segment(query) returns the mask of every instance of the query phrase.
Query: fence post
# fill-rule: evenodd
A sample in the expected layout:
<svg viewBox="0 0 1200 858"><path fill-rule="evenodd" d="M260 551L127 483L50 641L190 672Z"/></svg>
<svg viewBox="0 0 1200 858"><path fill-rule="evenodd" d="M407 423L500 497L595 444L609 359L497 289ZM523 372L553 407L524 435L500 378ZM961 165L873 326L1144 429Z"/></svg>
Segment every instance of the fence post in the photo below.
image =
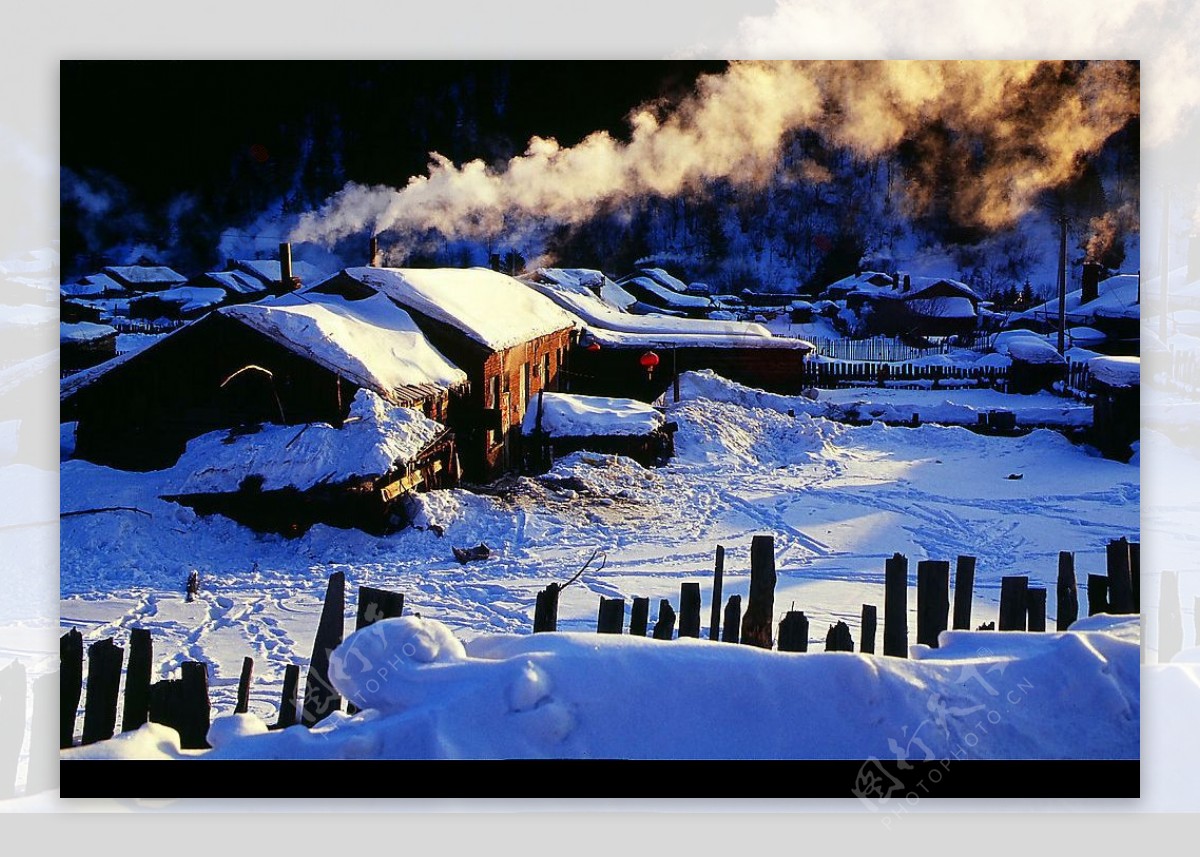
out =
<svg viewBox="0 0 1200 858"><path fill-rule="evenodd" d="M547 587L537 593L534 618L534 633L543 632L553 632L557 630L557 622L558 600L561 587L555 582L551 582Z"/></svg>
<svg viewBox="0 0 1200 858"><path fill-rule="evenodd" d="M107 638L88 646L88 671L82 744L88 744L112 738L115 730L117 702L124 650L116 645L112 638Z"/></svg>
<svg viewBox="0 0 1200 858"><path fill-rule="evenodd" d="M1027 588L1027 630L1031 632L1046 632L1046 616L1047 590L1043 588Z"/></svg>
<svg viewBox="0 0 1200 858"><path fill-rule="evenodd" d="M633 598L630 622L630 636L646 637L648 623L649 601L648 597Z"/></svg>
<svg viewBox="0 0 1200 858"><path fill-rule="evenodd" d="M721 640L727 643L739 644L739 637L741 621L741 595L731 595L727 601L724 611L724 623Z"/></svg>
<svg viewBox="0 0 1200 858"><path fill-rule="evenodd" d="M404 601L404 594L367 586L359 586L356 610L355 631L359 630L380 620L399 617L403 615Z"/></svg>
<svg viewBox="0 0 1200 858"><path fill-rule="evenodd" d="M807 652L809 622L802 611L788 611L780 623L778 645L780 652Z"/></svg>
<svg viewBox="0 0 1200 858"><path fill-rule="evenodd" d="M681 584L679 622L679 637L700 638L701 616L701 599L700 586L698 582L684 582Z"/></svg>
<svg viewBox="0 0 1200 858"><path fill-rule="evenodd" d="M954 584L953 628L957 630L971 630L971 612L973 597L973 582L976 564L976 557L959 554L956 561Z"/></svg>
<svg viewBox="0 0 1200 858"><path fill-rule="evenodd" d="M126 732L137 728L146 723L149 709L149 698L153 659L151 633L149 629L135 628L130 630L129 651L125 679L125 691L122 722L122 731Z"/></svg>
<svg viewBox="0 0 1200 858"><path fill-rule="evenodd" d="M600 596L597 624L597 633L621 635L624 621L624 598L609 599Z"/></svg>
<svg viewBox="0 0 1200 858"><path fill-rule="evenodd" d="M825 641L825 651L830 652L854 652L854 645L849 626L843 621L839 621L834 625L830 626Z"/></svg>
<svg viewBox="0 0 1200 858"><path fill-rule="evenodd" d="M668 600L662 599L660 603L658 619L655 624L652 635L653 639L662 640L671 640L673 636L675 623L676 619L676 615Z"/></svg>
<svg viewBox="0 0 1200 858"><path fill-rule="evenodd" d="M908 561L904 555L897 553L885 563L884 641L884 655L906 658L908 649L908 617L907 613Z"/></svg>
<svg viewBox="0 0 1200 858"><path fill-rule="evenodd" d="M1133 613L1134 604L1132 587L1129 542L1123 536L1120 540L1110 541L1106 547L1107 571L1109 582L1109 596L1111 612L1115 614L1126 614Z"/></svg>
<svg viewBox="0 0 1200 858"><path fill-rule="evenodd" d="M329 576L323 607L314 641L312 655L305 685L302 716L307 727L316 724L341 707L341 698L329 681L329 656L342 642L344 634L345 592L345 577L343 572L335 572Z"/></svg>
<svg viewBox="0 0 1200 858"><path fill-rule="evenodd" d="M83 672L83 646L82 635L75 628L60 637L60 748L71 748L74 743L74 733L82 690Z"/></svg>
<svg viewBox="0 0 1200 858"><path fill-rule="evenodd" d="M1074 556L1072 552L1063 551L1059 553L1057 591L1057 610L1056 625L1058 631L1066 631L1078 618L1078 596L1074 565Z"/></svg>
<svg viewBox="0 0 1200 858"><path fill-rule="evenodd" d="M208 692L207 665L200 662L189 661L181 663L181 679L178 688L180 722L178 728L181 740L181 748L194 749L204 749L209 747L206 737L210 726L210 704Z"/></svg>
<svg viewBox="0 0 1200 858"><path fill-rule="evenodd" d="M877 613L875 605L863 604L861 616L861 629L860 652L874 654L876 633Z"/></svg>
<svg viewBox="0 0 1200 858"><path fill-rule="evenodd" d="M285 668L279 712L276 727L285 728L295 725L298 721L298 700L299 666L295 664L288 664Z"/></svg>
<svg viewBox="0 0 1200 858"><path fill-rule="evenodd" d="M1101 575L1089 574L1087 581L1088 605L1088 616L1099 614L1108 613L1110 609L1108 600L1109 580L1106 576Z"/></svg>
<svg viewBox="0 0 1200 858"><path fill-rule="evenodd" d="M15 658L10 664L0 671L0 799L17 795L16 785L18 766L26 726L29 722L27 711L28 697L25 666Z"/></svg>
<svg viewBox="0 0 1200 858"><path fill-rule="evenodd" d="M1132 613L1140 613L1140 543L1136 542L1129 542L1129 557L1133 604L1132 609Z"/></svg>
<svg viewBox="0 0 1200 858"><path fill-rule="evenodd" d="M918 562L917 570L918 582L917 600L918 622L918 642L934 648L938 648L938 634L946 629L949 609L949 563L945 561L922 560Z"/></svg>
<svg viewBox="0 0 1200 858"><path fill-rule="evenodd" d="M241 714L248 713L248 708L250 688L252 678L254 661L252 657L244 657L238 684L236 705L234 710L235 714Z"/></svg>
<svg viewBox="0 0 1200 858"><path fill-rule="evenodd" d="M714 579L710 617L709 640L714 641L719 640L721 621L723 577L724 557L725 551L723 545L716 545L716 552L714 574Z"/></svg>
<svg viewBox="0 0 1200 858"><path fill-rule="evenodd" d="M751 579L748 605L742 620L741 643L768 649L772 648L774 590L777 580L774 553L774 538L769 535L757 535L752 538L751 551Z"/></svg>
<svg viewBox="0 0 1200 858"><path fill-rule="evenodd" d="M1001 631L1012 630L1026 631L1027 615L1027 598L1028 576L1003 576L1002 581L998 629Z"/></svg>
<svg viewBox="0 0 1200 858"><path fill-rule="evenodd" d="M1173 571L1165 571L1161 572L1158 618L1159 630L1158 663L1168 663L1182 648L1182 622L1177 573Z"/></svg>

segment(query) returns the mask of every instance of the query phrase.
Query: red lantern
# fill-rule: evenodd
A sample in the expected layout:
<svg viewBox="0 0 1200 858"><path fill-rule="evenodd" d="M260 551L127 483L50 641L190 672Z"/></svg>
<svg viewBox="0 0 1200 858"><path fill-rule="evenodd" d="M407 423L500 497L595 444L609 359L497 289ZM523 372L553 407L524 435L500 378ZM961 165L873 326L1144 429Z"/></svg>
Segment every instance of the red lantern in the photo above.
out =
<svg viewBox="0 0 1200 858"><path fill-rule="evenodd" d="M654 368L659 364L660 360L659 356L654 351L648 351L640 356L639 361L640 365L646 370L648 379L652 378Z"/></svg>
<svg viewBox="0 0 1200 858"><path fill-rule="evenodd" d="M601 347L598 341L592 340L585 346L585 350L592 352L596 352L601 350Z"/></svg>

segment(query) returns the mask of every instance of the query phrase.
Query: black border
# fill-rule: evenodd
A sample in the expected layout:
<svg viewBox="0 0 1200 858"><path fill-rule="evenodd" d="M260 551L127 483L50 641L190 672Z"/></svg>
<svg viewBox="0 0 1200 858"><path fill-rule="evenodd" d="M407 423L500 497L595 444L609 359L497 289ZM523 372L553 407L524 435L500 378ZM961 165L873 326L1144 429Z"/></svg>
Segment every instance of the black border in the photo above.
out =
<svg viewBox="0 0 1200 858"><path fill-rule="evenodd" d="M1140 760L950 760L904 763L875 760L694 760L339 760L217 761L200 759L180 761L128 760L61 760L61 798L546 798L856 798L871 809L886 812L930 798L1140 798Z"/></svg>

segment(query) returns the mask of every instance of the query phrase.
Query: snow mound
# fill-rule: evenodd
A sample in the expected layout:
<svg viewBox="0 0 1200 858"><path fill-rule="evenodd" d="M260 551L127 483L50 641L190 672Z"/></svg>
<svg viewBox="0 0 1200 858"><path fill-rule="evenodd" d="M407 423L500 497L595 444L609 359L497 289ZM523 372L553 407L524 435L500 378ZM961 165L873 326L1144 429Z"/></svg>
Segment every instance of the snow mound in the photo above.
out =
<svg viewBox="0 0 1200 858"><path fill-rule="evenodd" d="M697 464L718 464L747 467L777 467L816 461L826 446L843 431L843 427L823 419L815 419L800 411L794 418L778 411L709 400L692 400L673 405L669 413L679 426L675 436L676 458L679 462Z"/></svg>
<svg viewBox="0 0 1200 858"><path fill-rule="evenodd" d="M662 415L651 406L636 400L595 396L585 396L551 392L545 392L540 395L540 405L533 405L526 411L522 428L523 434L530 435L537 429L539 409L541 413L541 430L551 437L581 437L623 435L646 435L661 427L664 421Z"/></svg>
<svg viewBox="0 0 1200 858"><path fill-rule="evenodd" d="M1134 387L1140 384L1140 361L1139 357L1117 356L1101 356L1088 361L1088 367L1094 379L1112 387Z"/></svg>
<svg viewBox="0 0 1200 858"><path fill-rule="evenodd" d="M414 410L390 405L370 390L359 390L351 406L350 413L341 430L323 422L289 426L270 424L250 433L219 431L205 434L189 442L165 487L167 494L235 492L247 478L262 477L261 490L276 490L290 487L305 490L319 484L336 484L357 477L375 477L388 473L399 462L409 461L444 431L442 426Z"/></svg>
<svg viewBox="0 0 1200 858"><path fill-rule="evenodd" d="M825 416L827 407L807 397L782 395L749 387L725 378L710 370L684 372L680 377L680 399L705 399L740 405L744 407L773 410L784 414L790 410L798 414L805 413L816 416Z"/></svg>
<svg viewBox="0 0 1200 858"><path fill-rule="evenodd" d="M1060 364L1066 362L1054 346L1040 339L1026 338L1011 339L1007 344L1009 356L1014 360L1030 364Z"/></svg>

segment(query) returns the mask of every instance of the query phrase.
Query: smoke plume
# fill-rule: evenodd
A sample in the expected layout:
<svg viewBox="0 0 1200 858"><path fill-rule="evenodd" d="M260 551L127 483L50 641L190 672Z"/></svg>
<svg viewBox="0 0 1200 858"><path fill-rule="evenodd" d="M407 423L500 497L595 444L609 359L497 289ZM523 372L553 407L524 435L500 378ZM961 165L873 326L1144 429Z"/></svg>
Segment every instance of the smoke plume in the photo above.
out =
<svg viewBox="0 0 1200 858"><path fill-rule="evenodd" d="M350 183L317 210L302 216L291 238L328 245L358 233L390 233L402 245L432 230L449 239L485 238L543 227L578 224L627 200L650 195L669 197L702 191L707 181L724 180L736 186L761 187L773 176L781 148L793 132L810 131L866 160L887 156L903 144L915 149L918 164L931 129L937 129L940 148L936 167L915 171L905 191L910 210L919 212L932 196L934 185L953 185L950 214L960 223L995 229L1011 225L1033 205L1040 193L1072 179L1085 159L1138 112L1138 68L1125 62L898 61L894 62L754 62L733 62L725 72L700 78L693 93L676 105L646 104L630 112L628 140L597 131L569 149L548 138L533 137L524 153L496 167L477 160L458 165L433 152L427 175L414 177L401 189Z"/></svg>

